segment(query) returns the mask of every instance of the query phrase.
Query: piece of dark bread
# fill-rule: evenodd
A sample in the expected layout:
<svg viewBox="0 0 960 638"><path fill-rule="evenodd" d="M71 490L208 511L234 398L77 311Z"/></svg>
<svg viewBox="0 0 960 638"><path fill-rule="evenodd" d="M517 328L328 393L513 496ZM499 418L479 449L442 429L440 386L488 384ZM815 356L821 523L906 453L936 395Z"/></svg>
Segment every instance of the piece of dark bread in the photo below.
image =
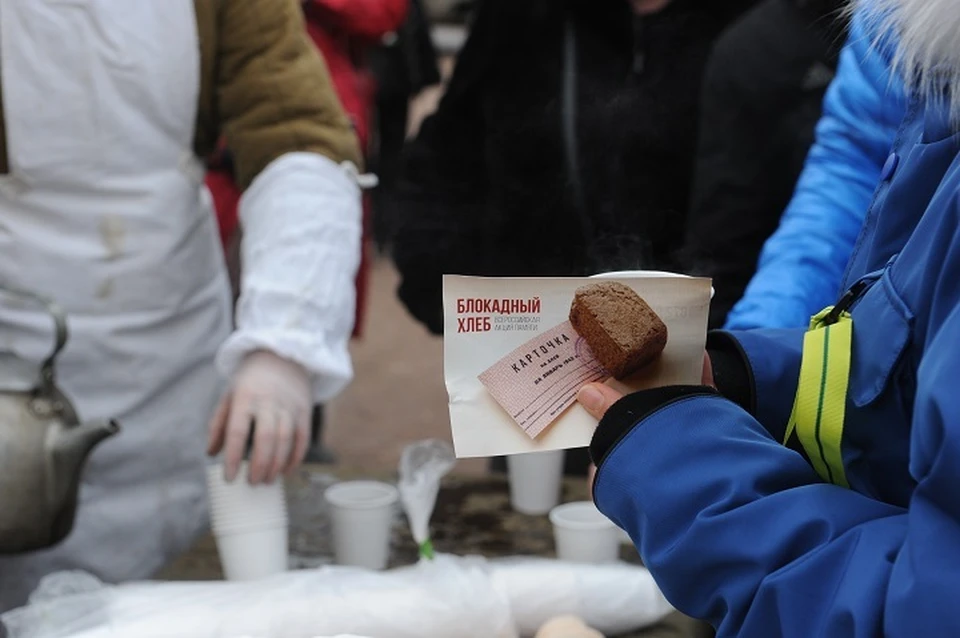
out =
<svg viewBox="0 0 960 638"><path fill-rule="evenodd" d="M668 336L667 327L660 318L640 296L628 286L617 282L605 281L580 287L576 292L570 310L569 319L574 329L586 342L601 365L616 379L623 379L656 359L666 346Z"/></svg>

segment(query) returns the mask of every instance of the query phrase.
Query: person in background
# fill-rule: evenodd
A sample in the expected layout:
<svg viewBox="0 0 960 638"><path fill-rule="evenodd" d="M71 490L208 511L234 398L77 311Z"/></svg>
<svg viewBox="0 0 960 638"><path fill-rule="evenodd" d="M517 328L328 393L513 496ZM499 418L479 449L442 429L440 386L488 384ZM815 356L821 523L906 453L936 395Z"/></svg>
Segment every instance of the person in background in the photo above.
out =
<svg viewBox="0 0 960 638"><path fill-rule="evenodd" d="M741 298L755 270L763 244L775 230L789 201L811 145L826 89L834 76L847 22L840 14L847 0L766 0L745 14L718 39L705 71L695 175L685 244L679 261L682 272L712 277L715 292L710 311L710 328L721 327L734 304Z"/></svg>
<svg viewBox="0 0 960 638"><path fill-rule="evenodd" d="M364 155L370 145L370 133L376 89L373 77L366 67L365 59L370 49L405 23L409 0L302 0L301 5L305 17L307 32L325 61L337 95L352 124ZM230 149L222 144L208 162L207 185L213 196L232 280L236 282L240 275L237 248L239 242L237 220L238 187L235 183ZM364 234L360 245L361 261L356 280L356 307L353 338L361 337L366 304L369 273L367 242L369 227L368 199L364 197ZM315 405L312 412L311 442L307 458L311 462L333 463L336 456L322 445L324 416L323 405Z"/></svg>
<svg viewBox="0 0 960 638"><path fill-rule="evenodd" d="M809 153L795 190L777 229L763 246L758 267L743 295L726 317L725 327L732 329L802 327L808 325L811 316L833 300L839 291L845 268L867 214L874 189L886 171L896 167L885 165L899 125L907 109L907 101L900 79L890 72L887 61L868 47L848 48L841 57L839 73L829 89L822 116L816 128L816 140ZM725 292L721 304L730 299Z"/></svg>
<svg viewBox="0 0 960 638"><path fill-rule="evenodd" d="M410 313L436 335L442 332L442 275L531 276L590 275L601 271L668 268L683 238L692 174L703 67L716 36L753 1L717 2L710 0L563 0L484 0L479 4L467 40L437 111L424 121L416 138L408 144L396 193L398 227L392 254L401 277L398 295ZM589 462L585 449L569 453L567 472L583 474Z"/></svg>
<svg viewBox="0 0 960 638"><path fill-rule="evenodd" d="M427 118L405 152L396 194L398 226L392 253L401 276L398 294L410 313L436 335L442 331L441 275L445 273L488 275L581 275L626 268L660 268L670 264L682 241L692 176L703 69L715 37L753 1L715 2L708 0L581 0L513 2L509 0L483 0L478 6L467 40L437 111Z"/></svg>
<svg viewBox="0 0 960 638"><path fill-rule="evenodd" d="M222 454L227 480L235 480L247 445L252 441L248 481L269 483L299 464L308 447L310 406L335 396L353 376L347 345L353 319L361 224L360 194L355 177L361 159L356 137L338 102L325 67L307 37L297 0L183 0L69 3L3 1L0 52L3 82L0 163L0 280L56 301L66 311L71 337L60 359L58 380L84 420L117 419L123 430L93 451L83 474L76 525L64 543L40 552L0 557L0 611L21 605L43 576L61 570L84 570L107 582L146 579L193 543L207 526L206 456ZM244 266L234 320L216 223L203 188L202 158L211 153L222 132L232 150L239 184ZM53 338L48 317L38 310L0 306L0 335L21 359L40 362Z"/></svg>
<svg viewBox="0 0 960 638"><path fill-rule="evenodd" d="M375 139L370 155L370 170L377 175L379 184L371 193L373 237L380 251L387 252L396 224L395 188L403 149L407 136L410 101L423 90L441 82L436 50L432 39L429 20L419 0L411 0L408 17L394 38L387 39L369 51L369 66L376 80Z"/></svg>
<svg viewBox="0 0 960 638"><path fill-rule="evenodd" d="M713 332L708 341L713 374L705 374L701 386L657 388L621 398L610 387L593 384L581 391L580 402L600 420L590 448L599 464L593 494L599 509L630 534L666 597L681 611L710 621L720 636L808 638L960 636L955 593L960 585L960 503L955 494L960 471L960 212L960 54L960 8L954 0L860 0L837 77L824 109L836 114L859 102L860 81L847 81L845 60L873 59L901 79L909 103L850 260L835 304L809 328Z"/></svg>
<svg viewBox="0 0 960 638"><path fill-rule="evenodd" d="M365 155L369 147L371 124L374 113L377 87L367 65L367 59L371 51L386 38L393 38L406 21L409 9L409 0L303 0L302 5L309 34L326 61L338 95L353 124Z"/></svg>

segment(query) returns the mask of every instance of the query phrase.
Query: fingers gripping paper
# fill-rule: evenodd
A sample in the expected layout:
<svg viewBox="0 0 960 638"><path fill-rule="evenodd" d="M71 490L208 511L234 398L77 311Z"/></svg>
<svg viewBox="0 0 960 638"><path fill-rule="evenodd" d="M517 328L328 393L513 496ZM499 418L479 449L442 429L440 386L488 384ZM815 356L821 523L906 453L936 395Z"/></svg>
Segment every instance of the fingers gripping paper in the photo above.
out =
<svg viewBox="0 0 960 638"><path fill-rule="evenodd" d="M576 289L597 280L592 278L506 279L444 276L445 337L444 342L445 372L454 444L458 457L507 455L540 450L563 449L587 446L597 423L576 403L576 392L586 383L606 380L626 391L673 384L699 384L711 291L710 280L666 274L633 273L610 278L631 287L666 324L669 338L660 357L622 382L614 382L567 320Z"/></svg>

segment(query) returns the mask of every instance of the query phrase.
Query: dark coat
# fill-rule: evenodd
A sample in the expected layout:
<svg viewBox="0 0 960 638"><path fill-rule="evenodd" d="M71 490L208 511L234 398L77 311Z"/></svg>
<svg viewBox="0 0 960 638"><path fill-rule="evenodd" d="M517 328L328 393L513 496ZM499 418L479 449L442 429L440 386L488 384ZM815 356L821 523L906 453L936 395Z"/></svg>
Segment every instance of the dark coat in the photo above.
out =
<svg viewBox="0 0 960 638"><path fill-rule="evenodd" d="M430 36L430 25L424 12L421 0L410 0L407 19L396 32L396 39L389 43L383 43L368 53L369 66L377 79L377 99L408 99L427 87L437 84L441 81L440 73L437 65L437 54Z"/></svg>
<svg viewBox="0 0 960 638"><path fill-rule="evenodd" d="M710 327L720 327L752 278L764 242L775 230L791 196L813 138L825 91L834 75L846 28L840 14L844 0L765 0L730 27L718 40L704 77L699 146L687 239L681 260L684 271L712 276L716 293L711 308Z"/></svg>
<svg viewBox="0 0 960 638"><path fill-rule="evenodd" d="M413 315L435 332L441 332L441 277L443 273L497 275L584 275L600 270L665 267L682 243L692 175L702 71L716 35L753 0L676 0L660 14L636 19L624 0L484 0L480 5L470 34L439 110L425 121L418 136L407 148L397 199L400 229L394 240L394 257L402 277L399 295ZM565 154L563 91L565 36L569 15L576 38L576 154ZM579 175L583 197L578 199L569 175ZM568 171L567 160L574 156L577 170Z"/></svg>

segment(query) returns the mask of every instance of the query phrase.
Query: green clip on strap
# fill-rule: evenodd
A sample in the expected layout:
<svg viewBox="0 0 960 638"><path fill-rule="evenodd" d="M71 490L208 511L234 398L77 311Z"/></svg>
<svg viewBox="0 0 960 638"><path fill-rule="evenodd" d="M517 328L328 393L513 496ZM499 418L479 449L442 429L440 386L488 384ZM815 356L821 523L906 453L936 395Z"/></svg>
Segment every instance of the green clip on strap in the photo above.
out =
<svg viewBox="0 0 960 638"><path fill-rule="evenodd" d="M834 307L828 307L812 318L809 329L804 336L799 381L795 401L784 439L784 446L795 431L817 474L824 480L841 487L848 487L841 450L851 359L853 320L848 312L838 313L836 323L829 323L827 319Z"/></svg>

